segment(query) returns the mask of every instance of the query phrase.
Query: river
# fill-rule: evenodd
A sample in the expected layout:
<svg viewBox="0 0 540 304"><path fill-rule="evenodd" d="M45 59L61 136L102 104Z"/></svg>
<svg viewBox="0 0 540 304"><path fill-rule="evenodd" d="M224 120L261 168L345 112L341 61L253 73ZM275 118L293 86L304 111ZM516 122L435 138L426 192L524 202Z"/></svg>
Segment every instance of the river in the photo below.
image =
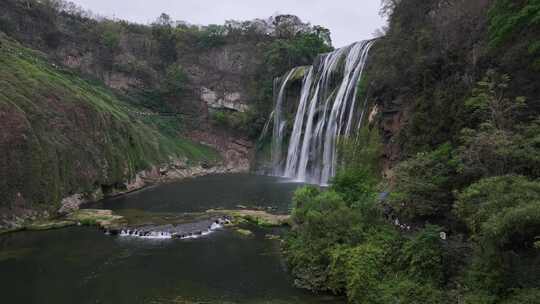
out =
<svg viewBox="0 0 540 304"><path fill-rule="evenodd" d="M338 299L323 295L316 295L294 288L292 279L287 273L280 255L280 241L268 239L266 235L283 233L280 229L267 229L249 227L255 235L248 238L226 227L202 238L188 240L170 239L155 240L105 235L97 229L86 227L73 227L64 229L39 232L21 232L0 236L0 288L3 303L179 303L339 303ZM236 174L209 176L160 185L123 196L107 199L90 207L111 209L117 211L137 210L150 213L178 213L201 212L211 208L266 207L277 213L289 212L293 191L301 185L277 178L252 175Z"/></svg>

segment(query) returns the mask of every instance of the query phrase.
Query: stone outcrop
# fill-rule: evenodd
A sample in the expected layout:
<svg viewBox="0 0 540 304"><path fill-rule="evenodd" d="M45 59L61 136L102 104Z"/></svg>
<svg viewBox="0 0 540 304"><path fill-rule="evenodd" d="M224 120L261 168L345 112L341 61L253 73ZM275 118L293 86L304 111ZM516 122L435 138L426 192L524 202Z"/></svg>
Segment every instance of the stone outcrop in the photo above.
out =
<svg viewBox="0 0 540 304"><path fill-rule="evenodd" d="M255 224L259 226L271 227L287 225L290 225L290 215L286 215L272 214L265 211L259 210L249 210L245 209L243 210L208 210L207 212L211 214L221 214L229 216L233 218L233 223L238 223L243 221L247 221L251 223Z"/></svg>
<svg viewBox="0 0 540 304"><path fill-rule="evenodd" d="M245 112L250 108L242 100L242 95L238 92L225 93L224 92L222 96L218 96L217 92L211 90L207 88L203 87L201 90L201 98L203 102L205 102L209 109L214 110L228 110L240 112Z"/></svg>
<svg viewBox="0 0 540 304"><path fill-rule="evenodd" d="M396 163L400 160L401 154L401 148L399 143L397 140L399 133L402 129L408 118L408 109L402 107L400 102L396 101L395 103L383 105L380 112L381 112L379 124L384 145L383 150L383 157L382 162L383 168L383 174L388 180L393 181L393 176L392 169Z"/></svg>
<svg viewBox="0 0 540 304"><path fill-rule="evenodd" d="M253 153L254 144L246 138L240 138L234 137L224 132L212 132L196 131L191 133L191 139L209 146L219 151L223 159L223 165L227 171L244 172L250 171L251 167L251 161L254 156Z"/></svg>

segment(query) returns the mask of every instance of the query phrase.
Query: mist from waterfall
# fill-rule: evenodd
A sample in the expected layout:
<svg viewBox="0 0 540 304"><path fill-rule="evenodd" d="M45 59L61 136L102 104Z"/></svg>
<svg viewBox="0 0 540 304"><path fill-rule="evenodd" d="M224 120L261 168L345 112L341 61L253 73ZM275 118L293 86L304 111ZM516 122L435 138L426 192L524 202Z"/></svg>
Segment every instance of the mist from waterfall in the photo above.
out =
<svg viewBox="0 0 540 304"><path fill-rule="evenodd" d="M272 147L272 158L273 174L311 183L326 185L336 172L337 160L337 144L339 138L346 138L350 136L354 128L359 128L362 124L366 104L357 105L358 85L364 71L370 49L375 41L370 40L356 43L321 56L316 64L310 67L304 67L304 77L292 130L289 140L286 157L283 148L284 137L286 132L288 123L284 117L283 108L286 96L286 91L292 78L300 68L295 68L287 73L281 81L275 81L275 107L273 113L274 123Z"/></svg>

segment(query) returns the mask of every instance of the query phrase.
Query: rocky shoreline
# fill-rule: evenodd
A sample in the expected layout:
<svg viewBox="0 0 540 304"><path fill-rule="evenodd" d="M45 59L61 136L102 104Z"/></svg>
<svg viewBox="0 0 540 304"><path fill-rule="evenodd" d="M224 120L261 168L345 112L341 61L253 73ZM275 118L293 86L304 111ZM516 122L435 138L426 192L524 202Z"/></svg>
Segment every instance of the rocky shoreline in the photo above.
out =
<svg viewBox="0 0 540 304"><path fill-rule="evenodd" d="M56 229L74 226L82 226L95 227L109 234L122 236L154 239L158 238L181 239L187 239L196 238L207 235L218 229L225 227L232 227L234 231L246 236L251 236L252 232L245 228L249 225L255 225L261 227L277 227L290 225L290 216L272 214L259 210L208 210L203 213L189 214L187 218L181 219L187 215L167 216L170 220L164 224L156 218L162 215L147 215L151 220L143 224L138 223L137 217L132 218L117 214L110 210L96 209L81 209L53 219L41 219L29 222L24 225L12 230L4 230L2 233L20 231L38 231Z"/></svg>
<svg viewBox="0 0 540 304"><path fill-rule="evenodd" d="M83 205L93 203L107 197L111 197L123 195L149 187L154 185L213 174L236 173L246 172L246 168L236 168L229 166L213 166L205 164L200 164L196 166L189 166L185 160L174 160L167 164L160 166L153 166L146 170L139 172L132 178L120 184L112 185L103 185L89 192L73 194L63 199L60 203L60 207L56 210L24 210L11 214L0 214L0 234L24 230L43 230L59 228L75 225L79 222L67 219L78 212Z"/></svg>

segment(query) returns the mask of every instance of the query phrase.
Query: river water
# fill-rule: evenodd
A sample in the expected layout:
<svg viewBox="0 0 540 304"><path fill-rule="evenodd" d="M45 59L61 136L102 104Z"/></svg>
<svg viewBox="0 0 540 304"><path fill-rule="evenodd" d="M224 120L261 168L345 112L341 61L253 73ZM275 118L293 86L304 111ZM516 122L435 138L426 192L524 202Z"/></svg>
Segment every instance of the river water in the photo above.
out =
<svg viewBox="0 0 540 304"><path fill-rule="evenodd" d="M279 241L266 239L266 235L281 231L249 227L254 233L254 237L247 237L228 229L219 230L205 237L189 240L166 239L162 240L153 240L114 236L108 236L93 228L74 227L65 229L37 232L22 232L0 236L0 292L3 303L177 303L340 303L337 299L320 295L316 296L295 288L280 258ZM285 212L289 209L292 194L299 185L276 178L250 175L218 175L198 178L157 186L121 197L106 200L93 206L121 211L135 209L147 212L164 212L173 213L198 212L213 208L234 208L240 205L251 207L271 207L276 212Z"/></svg>

